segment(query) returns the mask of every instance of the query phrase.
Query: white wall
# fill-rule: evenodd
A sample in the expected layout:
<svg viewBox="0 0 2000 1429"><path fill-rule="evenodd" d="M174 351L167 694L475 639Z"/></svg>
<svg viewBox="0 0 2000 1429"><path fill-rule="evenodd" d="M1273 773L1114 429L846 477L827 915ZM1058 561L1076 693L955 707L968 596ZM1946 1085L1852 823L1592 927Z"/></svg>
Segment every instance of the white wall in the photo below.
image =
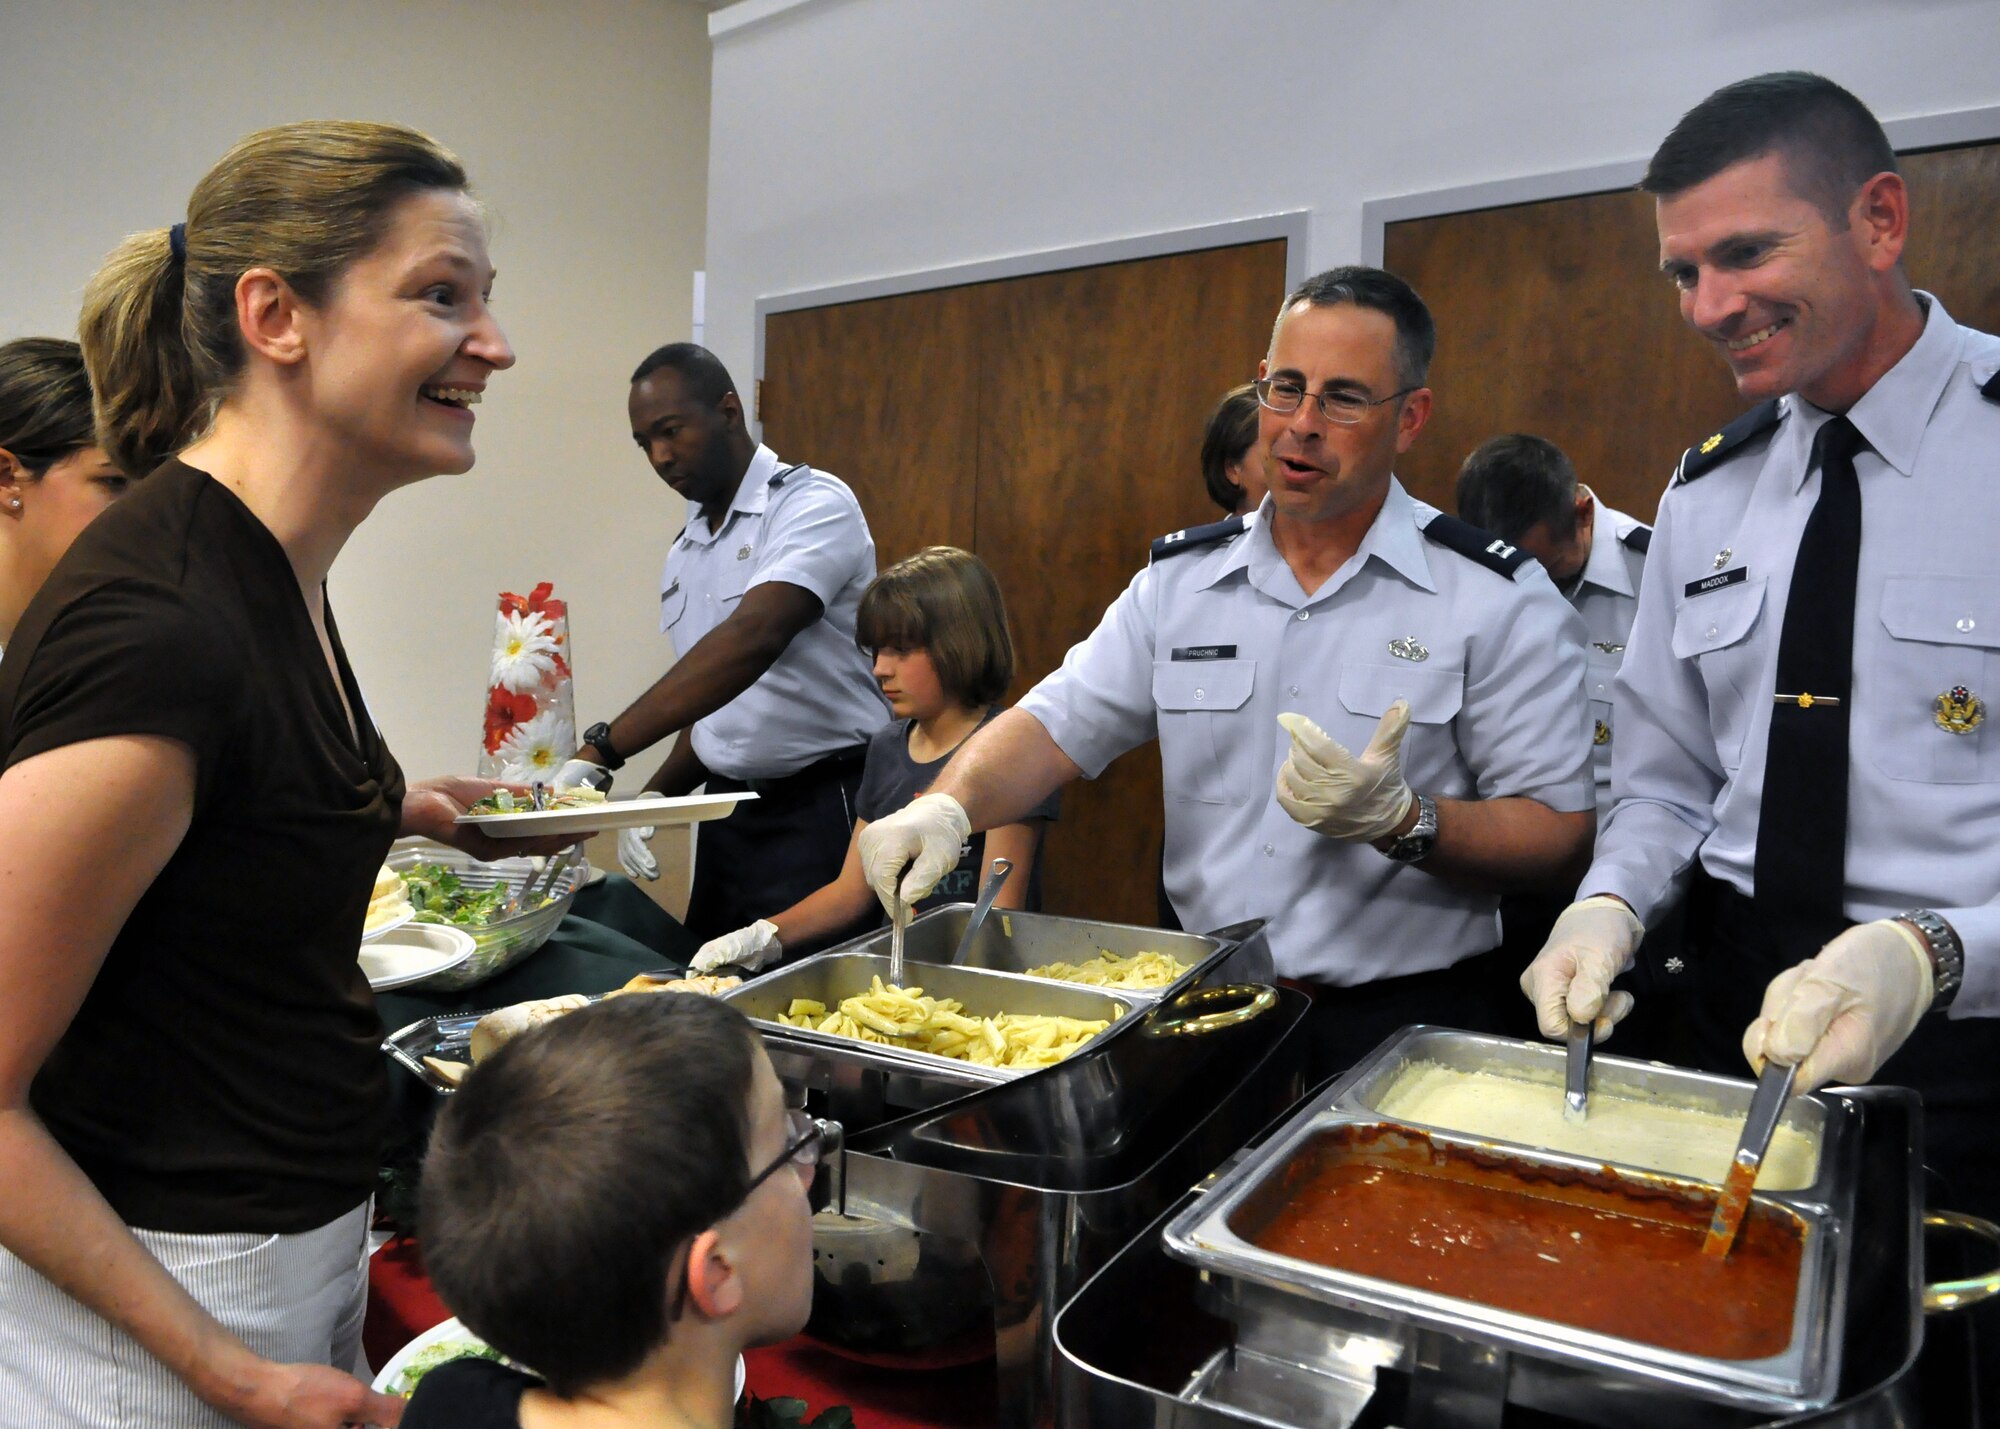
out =
<svg viewBox="0 0 2000 1429"><path fill-rule="evenodd" d="M1371 199L1645 157L1686 109L1717 86L1767 69L1817 69L1856 91L1884 120L2000 104L2000 3L1992 0L1148 0L808 0L751 2L716 14L708 228L709 344L736 370L748 369L753 353L752 305L759 297L1277 212L1310 210L1310 270L1361 259L1361 204Z"/></svg>
<svg viewBox="0 0 2000 1429"><path fill-rule="evenodd" d="M477 755L495 594L550 578L571 602L580 721L608 718L666 666L669 649L656 630L657 572L683 509L634 452L625 415L626 375L654 345L688 336L692 274L702 261L709 75L705 14L681 0L487 0L342 0L338 5L252 0L0 0L0 67L8 103L0 127L0 337L73 331L82 286L99 259L127 232L174 222L199 176L240 135L270 124L311 117L393 118L432 133L463 156L495 219L496 302L520 363L495 379L479 415L476 469L392 495L358 533L335 567L330 587L345 638L377 718L412 776L471 769Z"/></svg>

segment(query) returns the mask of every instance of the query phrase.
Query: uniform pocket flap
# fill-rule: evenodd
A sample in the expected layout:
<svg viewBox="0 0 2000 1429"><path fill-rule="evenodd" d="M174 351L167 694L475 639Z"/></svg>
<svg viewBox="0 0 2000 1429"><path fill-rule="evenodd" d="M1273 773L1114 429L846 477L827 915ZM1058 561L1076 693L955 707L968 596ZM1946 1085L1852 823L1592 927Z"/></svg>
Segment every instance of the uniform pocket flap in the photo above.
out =
<svg viewBox="0 0 2000 1429"><path fill-rule="evenodd" d="M1890 634L1899 639L1963 646L2000 647L2000 582L1968 577L1933 575L1892 575L1885 579L1880 618Z"/></svg>
<svg viewBox="0 0 2000 1429"><path fill-rule="evenodd" d="M1158 708L1166 711L1236 710L1244 705L1252 693L1256 664L1254 660L1155 661L1152 693Z"/></svg>
<svg viewBox="0 0 2000 1429"><path fill-rule="evenodd" d="M1339 694L1343 707L1353 714L1379 718L1398 697L1409 700L1414 724L1442 724L1452 719L1461 709L1463 693L1463 671L1423 668L1409 664L1394 666L1349 664L1341 672Z"/></svg>
<svg viewBox="0 0 2000 1429"><path fill-rule="evenodd" d="M1766 581L1760 580L1717 590L1710 593L1686 598L1676 613L1672 644L1673 653L1678 658L1691 658L1729 646L1743 639L1755 625L1763 607Z"/></svg>

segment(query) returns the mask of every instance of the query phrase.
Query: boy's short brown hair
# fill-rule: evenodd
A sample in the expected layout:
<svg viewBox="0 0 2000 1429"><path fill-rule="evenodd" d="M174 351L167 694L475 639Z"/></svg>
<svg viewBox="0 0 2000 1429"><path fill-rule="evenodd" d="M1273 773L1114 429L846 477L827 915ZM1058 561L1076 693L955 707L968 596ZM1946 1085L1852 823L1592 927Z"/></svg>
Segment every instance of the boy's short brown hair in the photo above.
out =
<svg viewBox="0 0 2000 1429"><path fill-rule="evenodd" d="M609 1000L567 1015L508 1043L475 1070L437 1118L422 1178L420 1233L425 1262L441 1298L476 1334L541 1375L562 1398L627 1375L666 1338L671 1271L682 1246L737 1207L748 1185L749 1098L757 1036L744 1016L709 996L654 993Z"/></svg>

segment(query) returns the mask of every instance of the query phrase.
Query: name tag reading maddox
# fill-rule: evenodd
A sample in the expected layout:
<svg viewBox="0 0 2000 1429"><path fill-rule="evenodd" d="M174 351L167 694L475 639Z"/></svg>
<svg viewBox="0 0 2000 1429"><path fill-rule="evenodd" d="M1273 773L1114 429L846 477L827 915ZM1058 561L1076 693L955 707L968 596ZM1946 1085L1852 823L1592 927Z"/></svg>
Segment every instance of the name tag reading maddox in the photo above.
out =
<svg viewBox="0 0 2000 1429"><path fill-rule="evenodd" d="M1172 648L1171 659L1175 661L1198 661L1232 659L1237 658L1237 647L1232 644L1227 645L1207 645Z"/></svg>
<svg viewBox="0 0 2000 1429"><path fill-rule="evenodd" d="M1684 588L1684 597L1692 597L1712 592L1712 591L1747 581L1747 567L1737 567L1730 570L1689 582Z"/></svg>

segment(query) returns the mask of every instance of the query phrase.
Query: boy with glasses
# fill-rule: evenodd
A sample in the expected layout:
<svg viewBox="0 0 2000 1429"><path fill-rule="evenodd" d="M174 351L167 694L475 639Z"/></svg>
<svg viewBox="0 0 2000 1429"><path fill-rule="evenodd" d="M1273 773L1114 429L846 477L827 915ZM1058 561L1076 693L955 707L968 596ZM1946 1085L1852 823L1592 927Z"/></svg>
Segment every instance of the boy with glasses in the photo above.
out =
<svg viewBox="0 0 2000 1429"><path fill-rule="evenodd" d="M725 1426L734 1421L734 1367L744 1347L786 1339L805 1325L812 1299L810 1186L822 1151L840 1128L787 1108L781 1085L750 1023L730 1007L697 995L665 993L606 1000L515 1040L478 1067L439 1117L424 1175L421 1244L438 1293L471 1330L536 1375L484 1360L456 1361L425 1376L403 1420L404 1429L512 1429L523 1423Z"/></svg>

